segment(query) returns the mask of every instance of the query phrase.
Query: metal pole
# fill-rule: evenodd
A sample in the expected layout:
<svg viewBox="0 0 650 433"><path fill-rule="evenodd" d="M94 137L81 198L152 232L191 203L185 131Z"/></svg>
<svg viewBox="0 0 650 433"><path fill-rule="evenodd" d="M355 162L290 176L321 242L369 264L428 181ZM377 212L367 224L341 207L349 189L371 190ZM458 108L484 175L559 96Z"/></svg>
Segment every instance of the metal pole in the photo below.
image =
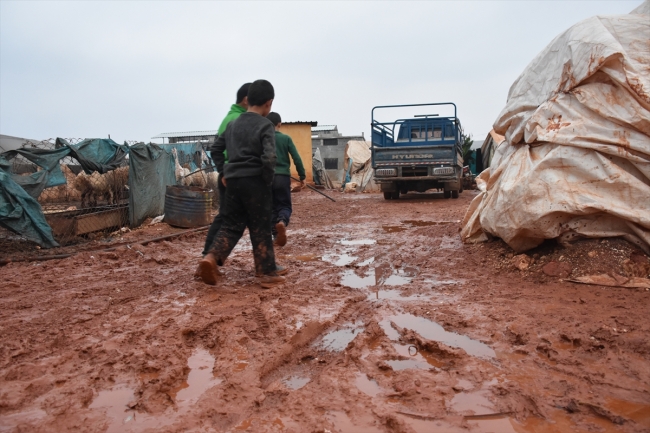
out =
<svg viewBox="0 0 650 433"><path fill-rule="evenodd" d="M315 188L311 187L310 185L306 184L307 187L312 190L324 196L330 200L334 202L336 202L336 200L331 197L320 191ZM294 176L289 176L292 177L290 178L296 181L301 182L300 180L293 177Z"/></svg>

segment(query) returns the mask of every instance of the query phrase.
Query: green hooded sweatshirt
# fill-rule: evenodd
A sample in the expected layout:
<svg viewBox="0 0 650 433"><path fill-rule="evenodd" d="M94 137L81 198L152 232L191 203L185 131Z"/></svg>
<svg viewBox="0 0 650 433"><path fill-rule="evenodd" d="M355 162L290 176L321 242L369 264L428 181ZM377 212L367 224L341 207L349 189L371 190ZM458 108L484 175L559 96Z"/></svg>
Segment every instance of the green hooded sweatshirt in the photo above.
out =
<svg viewBox="0 0 650 433"><path fill-rule="evenodd" d="M230 110L225 117L221 123L218 129L218 135L222 135L226 128L229 123L238 118L241 114L246 112L246 109L237 104L233 104L230 109ZM225 159L226 164L228 160L226 151L224 151Z"/></svg>
<svg viewBox="0 0 650 433"><path fill-rule="evenodd" d="M306 176L305 170L300 156L290 136L277 131L275 132L276 152L276 163L275 174L290 176L290 162L289 156L290 154L298 172L300 180L304 180Z"/></svg>

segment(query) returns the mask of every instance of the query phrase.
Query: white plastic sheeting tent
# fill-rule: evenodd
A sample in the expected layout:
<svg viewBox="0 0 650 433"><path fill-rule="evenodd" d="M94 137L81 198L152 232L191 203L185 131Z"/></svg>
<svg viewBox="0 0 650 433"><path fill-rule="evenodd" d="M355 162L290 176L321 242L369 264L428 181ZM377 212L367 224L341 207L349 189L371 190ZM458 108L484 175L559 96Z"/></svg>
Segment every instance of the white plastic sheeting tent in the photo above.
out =
<svg viewBox="0 0 650 433"><path fill-rule="evenodd" d="M355 140L350 140L346 145L345 151L344 170L344 178L342 182L345 191L370 192L375 192L380 189L373 179L373 171L371 163L371 144L369 141ZM351 178L346 182L348 176Z"/></svg>
<svg viewBox="0 0 650 433"><path fill-rule="evenodd" d="M461 237L466 242L486 241L490 235L500 237L519 253L537 246L545 239L569 240L575 237L603 237L622 236L650 252L650 3L646 1L630 15L592 17L575 25L554 39L528 66L511 87L506 106L495 121L493 130L507 138L496 150L490 167L476 178L480 193L471 204L464 219Z"/></svg>

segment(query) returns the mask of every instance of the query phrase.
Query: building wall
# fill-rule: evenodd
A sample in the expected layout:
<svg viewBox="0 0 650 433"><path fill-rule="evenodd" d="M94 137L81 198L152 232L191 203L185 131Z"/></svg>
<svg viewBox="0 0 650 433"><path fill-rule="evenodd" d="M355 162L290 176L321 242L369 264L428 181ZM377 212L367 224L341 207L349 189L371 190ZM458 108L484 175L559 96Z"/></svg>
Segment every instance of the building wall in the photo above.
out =
<svg viewBox="0 0 650 433"><path fill-rule="evenodd" d="M327 159L337 159L338 169L325 169L328 175L332 181L338 184L342 184L344 173L344 166L345 148L349 140L364 140L363 136L343 136L337 138L337 145L323 145L323 138L316 138L312 139L312 152L316 152L316 149L320 149L321 155L324 165Z"/></svg>
<svg viewBox="0 0 650 433"><path fill-rule="evenodd" d="M303 163L305 169L307 182L313 182L312 161L311 123L296 123L286 124L282 123L279 131L291 137L297 149ZM298 179L298 175L294 165L292 163L291 168L291 174Z"/></svg>

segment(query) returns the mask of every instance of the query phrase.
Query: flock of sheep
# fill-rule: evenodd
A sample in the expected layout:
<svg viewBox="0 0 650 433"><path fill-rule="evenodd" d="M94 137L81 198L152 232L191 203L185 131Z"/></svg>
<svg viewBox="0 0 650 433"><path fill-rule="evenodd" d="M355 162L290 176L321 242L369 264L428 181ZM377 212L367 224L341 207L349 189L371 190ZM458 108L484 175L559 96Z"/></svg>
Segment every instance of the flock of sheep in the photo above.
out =
<svg viewBox="0 0 650 433"><path fill-rule="evenodd" d="M66 179L66 184L44 190L39 197L39 202L58 202L81 201L81 208L97 206L99 201L103 199L109 205L118 203L128 186L129 167L121 167L103 174L96 171L91 174L86 174L83 170L77 175L65 164L61 164L61 169ZM175 177L178 185L195 186L212 190L216 198L215 202L218 201L217 190L217 179L218 173L203 171L199 169L191 171L186 164L184 167L180 165L176 149L172 149L175 165ZM206 153L202 152L203 159L208 161Z"/></svg>

